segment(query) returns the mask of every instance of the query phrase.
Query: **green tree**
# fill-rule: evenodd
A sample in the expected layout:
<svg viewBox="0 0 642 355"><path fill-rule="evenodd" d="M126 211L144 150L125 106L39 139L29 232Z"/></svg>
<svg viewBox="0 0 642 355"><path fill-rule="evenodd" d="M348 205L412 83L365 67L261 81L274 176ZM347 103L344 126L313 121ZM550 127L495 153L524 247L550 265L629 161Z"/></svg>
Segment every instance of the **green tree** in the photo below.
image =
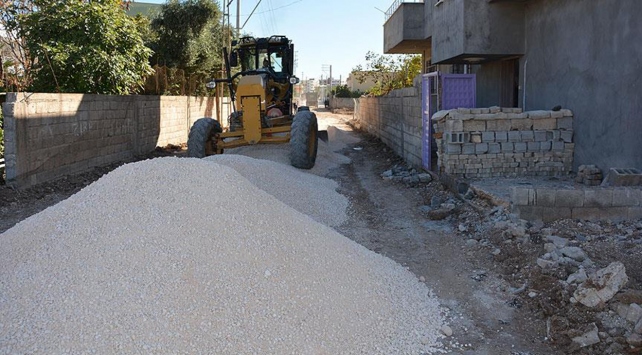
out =
<svg viewBox="0 0 642 355"><path fill-rule="evenodd" d="M392 90L412 86L414 78L421 73L422 64L420 55L380 55L370 51L365 56L366 62L366 66L359 65L353 68L353 73L358 81L361 83L369 79L375 80L375 85L367 93L377 96L386 95Z"/></svg>
<svg viewBox="0 0 642 355"><path fill-rule="evenodd" d="M222 55L223 39L220 21L221 12L217 3L212 0L189 0L185 1L171 0L161 7L160 15L152 20L151 27L156 34L157 38L151 45L155 52L151 60L153 64L183 70L187 76L198 75L211 76L214 71L220 70L222 63Z"/></svg>
<svg viewBox="0 0 642 355"><path fill-rule="evenodd" d="M356 98L361 96L363 94L359 91L351 91L348 87L347 85L340 85L334 88L332 93L337 97L342 98Z"/></svg>
<svg viewBox="0 0 642 355"><path fill-rule="evenodd" d="M3 74L0 78L5 91L17 91L24 90L31 85L31 69L32 63L26 45L25 38L20 36L18 16L33 12L34 5L32 0L18 0L4 1L0 0L0 54L2 66L0 70Z"/></svg>
<svg viewBox="0 0 642 355"><path fill-rule="evenodd" d="M148 59L153 52L144 45L135 21L126 15L120 0L81 0L77 1L57 0L33 0L36 11L18 16L20 36L26 39L27 47L33 62L33 90L45 92L70 92L112 94L129 94L137 91L144 82L144 77L152 72Z"/></svg>

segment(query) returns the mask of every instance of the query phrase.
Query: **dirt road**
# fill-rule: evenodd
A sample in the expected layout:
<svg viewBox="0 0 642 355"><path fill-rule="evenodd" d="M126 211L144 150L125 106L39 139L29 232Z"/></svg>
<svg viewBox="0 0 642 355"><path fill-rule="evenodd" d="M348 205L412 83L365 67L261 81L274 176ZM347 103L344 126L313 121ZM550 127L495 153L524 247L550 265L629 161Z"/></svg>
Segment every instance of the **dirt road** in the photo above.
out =
<svg viewBox="0 0 642 355"><path fill-rule="evenodd" d="M543 243L536 240L537 232L532 233L533 243L506 243L502 228L506 228L508 215L505 211L497 210L480 199L464 202L445 190L441 183L418 178L418 172L406 167L402 161L379 141L362 133L354 132L347 123L351 116L331 113L319 108L320 129L331 127L330 152L320 152L319 165L311 172L339 181L340 189L351 201L349 221L337 228L339 232L372 250L388 257L405 266L432 289L447 309L449 329L445 329L444 349L450 354L554 354L574 351L585 354L598 353L595 347L578 349L562 331L551 330L550 315L542 311L542 300L519 291L519 285L533 275L535 261L543 252ZM24 191L16 191L0 186L0 233L29 216L68 197L116 166L114 165ZM235 152L253 156L286 154L284 148L245 147ZM604 263L621 254L618 246L594 244L595 254L602 250L612 251L594 260ZM632 267L630 277L635 288L640 289L640 270ZM541 284L529 283L534 290L555 289L544 277ZM634 252L624 259L627 268L636 264L638 255ZM634 237L642 239L642 228L632 224L622 228L632 228ZM184 151L158 151L156 155L184 155ZM579 226L573 226L565 229L586 233ZM637 254L642 250L642 244L637 244ZM611 342L623 340L614 336ZM554 312L565 309L560 306ZM590 323L591 318L582 319Z"/></svg>

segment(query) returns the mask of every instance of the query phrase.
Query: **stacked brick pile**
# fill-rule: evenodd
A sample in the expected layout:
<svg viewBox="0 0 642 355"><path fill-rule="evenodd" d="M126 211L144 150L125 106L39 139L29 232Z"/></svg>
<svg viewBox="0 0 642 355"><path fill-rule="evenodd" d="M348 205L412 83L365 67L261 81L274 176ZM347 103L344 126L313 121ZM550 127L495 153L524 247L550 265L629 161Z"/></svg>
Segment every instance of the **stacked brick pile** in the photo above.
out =
<svg viewBox="0 0 642 355"><path fill-rule="evenodd" d="M440 172L467 178L509 177L526 176L559 176L569 174L572 170L574 146L573 139L573 118L571 110L546 111L542 110L523 112L518 108L508 108L493 107L472 109L464 108L440 111L432 116L438 150L438 164Z"/></svg>
<svg viewBox="0 0 642 355"><path fill-rule="evenodd" d="M600 169L594 165L582 165L579 166L577 175L575 179L576 182L579 183L590 186L596 186L602 184L603 175Z"/></svg>

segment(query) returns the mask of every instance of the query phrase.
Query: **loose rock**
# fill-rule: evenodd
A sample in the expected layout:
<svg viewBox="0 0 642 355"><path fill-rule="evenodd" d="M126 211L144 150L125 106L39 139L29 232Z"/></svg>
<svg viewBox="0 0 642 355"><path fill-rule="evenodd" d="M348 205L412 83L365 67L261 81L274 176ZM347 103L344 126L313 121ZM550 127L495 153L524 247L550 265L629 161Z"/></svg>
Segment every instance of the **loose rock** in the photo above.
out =
<svg viewBox="0 0 642 355"><path fill-rule="evenodd" d="M600 341L598 330L597 326L593 322L589 331L585 333L580 336L572 338L572 341L577 344L581 347L584 347L599 343Z"/></svg>
<svg viewBox="0 0 642 355"><path fill-rule="evenodd" d="M611 299L628 281L625 271L624 265L620 262L614 262L605 268L598 270L596 274L591 276L590 279L579 285L573 296L577 301L589 307L594 307Z"/></svg>

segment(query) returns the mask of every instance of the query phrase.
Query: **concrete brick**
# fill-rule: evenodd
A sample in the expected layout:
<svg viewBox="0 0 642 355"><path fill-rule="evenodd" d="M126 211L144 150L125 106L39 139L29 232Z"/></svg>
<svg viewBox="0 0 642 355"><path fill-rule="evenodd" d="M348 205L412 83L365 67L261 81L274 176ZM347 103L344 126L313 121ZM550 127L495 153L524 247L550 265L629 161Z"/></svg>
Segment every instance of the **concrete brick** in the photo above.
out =
<svg viewBox="0 0 642 355"><path fill-rule="evenodd" d="M573 115L572 111L568 109L564 109L560 110L560 111L564 117L572 117Z"/></svg>
<svg viewBox="0 0 642 355"><path fill-rule="evenodd" d="M508 134L508 141L511 142L520 142L521 140L521 135L519 131L509 131Z"/></svg>
<svg viewBox="0 0 642 355"><path fill-rule="evenodd" d="M638 206L642 207L642 190L635 188L612 188L612 206Z"/></svg>
<svg viewBox="0 0 642 355"><path fill-rule="evenodd" d="M463 131L467 132L478 131L486 131L486 122L482 120L470 120L466 121L463 121Z"/></svg>
<svg viewBox="0 0 642 355"><path fill-rule="evenodd" d="M470 155L471 154L475 154L475 144L471 143L466 143L462 145L462 153L460 154L466 154Z"/></svg>
<svg viewBox="0 0 642 355"><path fill-rule="evenodd" d="M528 142L527 145L527 149L529 152L533 152L540 151L541 147L541 143L539 142Z"/></svg>
<svg viewBox="0 0 642 355"><path fill-rule="evenodd" d="M481 132L482 138L482 142L488 143L490 142L494 142L495 140L495 132L494 132L484 131L486 132Z"/></svg>
<svg viewBox="0 0 642 355"><path fill-rule="evenodd" d="M474 119L474 115L467 113L452 112L448 115L453 119L458 120L470 120Z"/></svg>
<svg viewBox="0 0 642 355"><path fill-rule="evenodd" d="M535 110L533 111L527 111L528 116L529 118L538 119L542 119L549 118L551 117L550 112L551 111L539 110Z"/></svg>
<svg viewBox="0 0 642 355"><path fill-rule="evenodd" d="M485 154L488 152L489 148L489 147L488 143L477 143L479 144L475 144L475 153L478 154Z"/></svg>
<svg viewBox="0 0 642 355"><path fill-rule="evenodd" d="M592 207L577 207L572 209L572 214L571 218L576 219L595 221L608 221L619 222L627 219L629 215L629 208L625 207L610 207L606 208Z"/></svg>
<svg viewBox="0 0 642 355"><path fill-rule="evenodd" d="M556 201L557 195L556 190L550 189L540 189L535 189L535 205L540 206L548 207L552 207L556 205Z"/></svg>
<svg viewBox="0 0 642 355"><path fill-rule="evenodd" d="M511 125L510 120L502 120L496 119L498 120L492 120L486 121L486 130L489 131L507 131L511 130Z"/></svg>
<svg viewBox="0 0 642 355"><path fill-rule="evenodd" d="M508 132L506 131L498 131L496 132L495 133L495 141L498 142L508 142Z"/></svg>
<svg viewBox="0 0 642 355"><path fill-rule="evenodd" d="M560 189L556 191L556 206L567 207L583 207L584 203L584 199L585 195L583 190Z"/></svg>
<svg viewBox="0 0 642 355"><path fill-rule="evenodd" d="M563 112L561 112L561 110L559 111L551 111L550 114L551 112L551 117L554 118L559 118L564 117Z"/></svg>
<svg viewBox="0 0 642 355"><path fill-rule="evenodd" d="M464 130L463 127L463 122L464 121L460 120L449 119L445 121L445 125L444 127L445 131L456 132L460 132Z"/></svg>
<svg viewBox="0 0 642 355"><path fill-rule="evenodd" d="M561 140L567 143L571 143L573 140L573 131L571 130L565 130L560 132L560 136Z"/></svg>
<svg viewBox="0 0 642 355"><path fill-rule="evenodd" d="M488 152L489 153L494 154L499 153L501 152L501 148L500 143L489 143Z"/></svg>
<svg viewBox="0 0 642 355"><path fill-rule="evenodd" d="M517 142L514 144L514 148L515 152L525 152L527 149L527 143L523 142Z"/></svg>
<svg viewBox="0 0 642 355"><path fill-rule="evenodd" d="M564 142L562 141L553 141L552 144L551 150L554 151L563 151L565 147L564 146Z"/></svg>
<svg viewBox="0 0 642 355"><path fill-rule="evenodd" d="M534 131L528 130L524 131L520 131L521 139L522 142L532 142L535 140L534 137Z"/></svg>
<svg viewBox="0 0 642 355"><path fill-rule="evenodd" d="M510 120L511 126L511 130L516 130L523 131L532 130L533 128L533 120L529 118L524 118L526 119L514 119Z"/></svg>
<svg viewBox="0 0 642 355"><path fill-rule="evenodd" d="M532 132L534 132L534 140L537 142L542 142L548 140L546 131L536 131L538 130Z"/></svg>
<svg viewBox="0 0 642 355"><path fill-rule="evenodd" d="M531 188L515 187L510 187L510 200L513 205L524 206L530 206L535 205L535 190Z"/></svg>
<svg viewBox="0 0 642 355"><path fill-rule="evenodd" d="M557 128L557 123L556 119L551 118L547 118L545 119L534 119L533 122L533 130L556 130Z"/></svg>
<svg viewBox="0 0 642 355"><path fill-rule="evenodd" d="M556 119L557 123L557 129L564 130L572 130L573 128L573 118L571 117L564 117Z"/></svg>
<svg viewBox="0 0 642 355"><path fill-rule="evenodd" d="M613 196L613 189L605 188L593 188L584 190L584 207L608 207L612 206Z"/></svg>
<svg viewBox="0 0 642 355"><path fill-rule="evenodd" d="M500 142L501 148L501 152L513 152L514 150L514 143L510 142L502 142L501 144Z"/></svg>

